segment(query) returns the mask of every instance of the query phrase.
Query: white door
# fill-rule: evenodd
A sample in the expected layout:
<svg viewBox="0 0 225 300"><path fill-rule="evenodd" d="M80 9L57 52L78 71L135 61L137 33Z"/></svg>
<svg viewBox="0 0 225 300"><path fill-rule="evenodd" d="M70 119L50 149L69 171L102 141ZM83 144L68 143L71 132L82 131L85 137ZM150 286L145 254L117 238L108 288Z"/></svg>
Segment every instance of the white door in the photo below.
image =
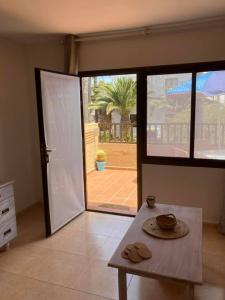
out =
<svg viewBox="0 0 225 300"><path fill-rule="evenodd" d="M83 163L83 152L82 135L80 97L80 81L79 77L55 73L47 71L36 70L36 78L38 103L39 125L40 139L42 159L42 172L45 203L46 223L47 221L46 232L47 236L52 234L78 215L84 211L85 207Z"/></svg>

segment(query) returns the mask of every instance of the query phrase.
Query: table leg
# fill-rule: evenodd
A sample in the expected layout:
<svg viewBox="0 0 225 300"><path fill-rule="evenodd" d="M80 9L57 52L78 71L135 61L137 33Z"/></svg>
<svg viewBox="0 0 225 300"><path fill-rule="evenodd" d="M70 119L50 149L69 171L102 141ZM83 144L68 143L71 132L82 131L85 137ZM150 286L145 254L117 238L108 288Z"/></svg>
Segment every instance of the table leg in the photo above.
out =
<svg viewBox="0 0 225 300"><path fill-rule="evenodd" d="M119 300L127 300L127 288L126 273L125 271L118 269L118 279L119 295Z"/></svg>
<svg viewBox="0 0 225 300"><path fill-rule="evenodd" d="M194 298L194 285L192 284L188 284L186 288L186 299L189 300L193 300Z"/></svg>

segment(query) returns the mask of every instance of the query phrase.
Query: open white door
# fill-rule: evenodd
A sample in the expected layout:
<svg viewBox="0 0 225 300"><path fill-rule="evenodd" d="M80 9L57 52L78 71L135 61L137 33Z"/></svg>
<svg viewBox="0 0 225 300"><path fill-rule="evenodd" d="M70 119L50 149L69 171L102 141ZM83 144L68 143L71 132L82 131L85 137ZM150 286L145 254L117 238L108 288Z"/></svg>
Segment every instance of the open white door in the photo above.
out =
<svg viewBox="0 0 225 300"><path fill-rule="evenodd" d="M84 211L85 207L83 163L83 148L81 118L80 85L80 81L79 77L55 73L47 71L36 70L37 97L38 103L39 126L41 150L42 164L42 174L44 193L46 220L46 232L47 236L51 235L79 214Z"/></svg>

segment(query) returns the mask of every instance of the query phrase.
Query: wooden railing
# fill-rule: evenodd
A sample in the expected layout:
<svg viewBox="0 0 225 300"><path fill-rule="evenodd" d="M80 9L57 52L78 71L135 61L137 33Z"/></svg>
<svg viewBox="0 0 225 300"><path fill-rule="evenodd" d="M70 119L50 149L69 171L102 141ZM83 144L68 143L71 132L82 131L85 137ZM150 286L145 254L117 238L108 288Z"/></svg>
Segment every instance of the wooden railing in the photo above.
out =
<svg viewBox="0 0 225 300"><path fill-rule="evenodd" d="M99 142L104 143L136 143L136 124L134 123L127 123L123 124L119 123L100 123L98 124L99 128Z"/></svg>
<svg viewBox="0 0 225 300"><path fill-rule="evenodd" d="M177 145L188 144L190 140L190 125L187 123L152 123L147 125L147 142L150 144L164 144ZM223 123L220 124L216 123L202 123L197 125L195 129L196 139L199 142L206 143L209 145L225 145L225 124Z"/></svg>
<svg viewBox="0 0 225 300"><path fill-rule="evenodd" d="M190 138L190 124L186 123L148 123L147 126L147 144L163 144L176 145L189 144ZM135 123L128 123L124 124L118 123L98 123L99 131L99 142L104 143L136 143L137 139L137 129ZM196 125L195 131L198 142L206 143L209 145L225 145L225 123L218 124L216 123L202 123Z"/></svg>
<svg viewBox="0 0 225 300"><path fill-rule="evenodd" d="M208 144L213 145L225 145L225 123L217 124L219 123L202 123L204 124L200 124L196 129L197 136L199 140L202 140L207 141Z"/></svg>
<svg viewBox="0 0 225 300"><path fill-rule="evenodd" d="M152 123L147 125L147 141L148 143L167 144L187 144L190 139L190 125L187 123L156 123Z"/></svg>

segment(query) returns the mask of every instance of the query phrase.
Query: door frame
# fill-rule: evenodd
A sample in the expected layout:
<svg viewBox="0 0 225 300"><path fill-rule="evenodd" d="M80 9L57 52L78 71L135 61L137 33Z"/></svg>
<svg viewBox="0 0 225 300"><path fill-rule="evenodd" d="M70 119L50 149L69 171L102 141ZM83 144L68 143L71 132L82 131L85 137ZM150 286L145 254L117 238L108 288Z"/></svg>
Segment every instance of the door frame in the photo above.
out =
<svg viewBox="0 0 225 300"><path fill-rule="evenodd" d="M46 148L45 133L44 129L43 106L41 83L41 71L62 75L74 77L79 77L80 81L80 103L81 121L82 143L83 170L84 191L85 211L87 206L86 187L86 176L85 172L86 168L85 153L84 131L83 112L83 106L81 84L81 80L79 75L73 75L62 72L53 71L48 69L38 68L34 68L35 75L36 97L36 102L38 121L39 138L40 158L41 165L42 183L44 206L45 228L46 233L46 237L50 237L50 236L58 231L69 223L73 220L78 217L78 215L73 218L67 222L53 233L51 231L51 222L49 206L48 182L47 171Z"/></svg>
<svg viewBox="0 0 225 300"><path fill-rule="evenodd" d="M46 145L44 127L41 85L41 71L81 78L80 79L80 98L81 120L82 142L83 166L84 195L85 203L85 210L103 213L100 211L87 208L87 190L86 167L85 137L84 122L83 97L82 96L82 77L101 76L106 76L130 74L136 74L137 86L137 107L136 105L137 113L137 157L137 211L139 210L142 204L142 154L142 147L144 132L141 125L142 121L142 116L144 115L143 106L141 102L144 95L145 86L144 82L143 69L139 68L126 69L106 70L79 72L78 75L73 75L63 72L54 71L42 68L34 68L36 89L36 102L38 121L39 139L39 143L41 163L42 184L44 205L45 227L47 237L51 236L51 223L49 209L49 201L47 179L47 164L45 155ZM117 215L132 216L128 214L112 212L104 212L104 213ZM65 227L71 220L62 226Z"/></svg>
<svg viewBox="0 0 225 300"><path fill-rule="evenodd" d="M144 115L143 106L140 101L143 99L145 91L145 82L144 78L143 73L140 68L133 68L131 69L123 69L103 70L87 71L77 72L80 77L81 87L82 116L83 128L84 128L84 114L83 108L82 85L82 78L86 77L105 76L121 75L132 74L136 74L137 90L136 114L137 116L137 141L136 145L137 153L137 211L139 210L142 204L142 161L141 156L143 145L142 145L144 133L142 126L141 127L142 117ZM88 209L87 206L88 199L87 198L87 190L86 167L85 170L85 185L86 211L92 211L102 213L103 211L92 209ZM121 213L111 212L104 211L104 213L117 215L128 216L133 216L135 215ZM83 141L84 159L86 164L85 140L83 135ZM84 135L84 129L83 130Z"/></svg>

